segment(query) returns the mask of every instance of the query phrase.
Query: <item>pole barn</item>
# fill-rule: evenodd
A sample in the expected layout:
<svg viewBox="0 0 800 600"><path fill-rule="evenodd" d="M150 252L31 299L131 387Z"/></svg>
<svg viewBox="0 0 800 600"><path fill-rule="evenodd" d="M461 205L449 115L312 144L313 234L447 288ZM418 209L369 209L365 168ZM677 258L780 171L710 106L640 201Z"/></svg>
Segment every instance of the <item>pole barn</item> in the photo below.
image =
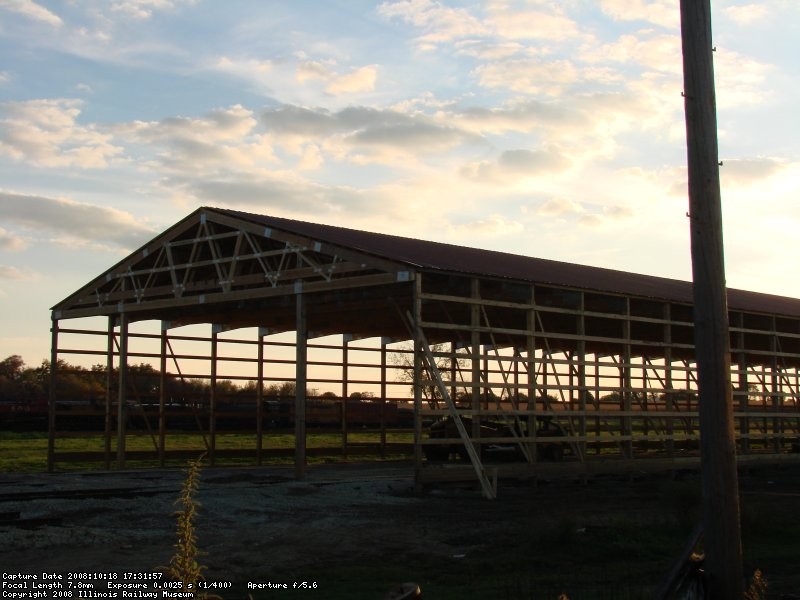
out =
<svg viewBox="0 0 800 600"><path fill-rule="evenodd" d="M411 458L418 487L446 480L475 479L486 498L495 497L498 479L560 472L585 476L598 472L695 467L699 464L699 410L691 283L674 280L228 210L201 207L53 307L48 467L91 460L119 468L142 464L168 464L205 452L211 464L233 460L253 464L292 462L298 479L317 457L343 459L362 456ZM736 442L739 463L795 460L800 422L800 300L748 291L727 290ZM89 403L73 402L60 391L72 361L97 361L106 395ZM71 451L66 442L78 434L103 438L94 450ZM323 431L341 441L334 447L320 441Z"/></svg>

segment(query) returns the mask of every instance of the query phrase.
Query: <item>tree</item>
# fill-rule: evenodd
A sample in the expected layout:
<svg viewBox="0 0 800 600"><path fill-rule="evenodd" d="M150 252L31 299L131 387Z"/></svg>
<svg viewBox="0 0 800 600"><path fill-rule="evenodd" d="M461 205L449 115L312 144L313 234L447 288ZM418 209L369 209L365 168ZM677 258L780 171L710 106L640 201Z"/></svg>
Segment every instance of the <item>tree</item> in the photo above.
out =
<svg viewBox="0 0 800 600"><path fill-rule="evenodd" d="M414 371L414 356L413 345L409 342L400 347L398 351L390 353L388 360L390 364L399 370L398 381L411 383L410 394L413 395ZM448 344L433 344L431 350L435 359L436 369L442 373L449 373L453 365L453 359ZM422 385L422 395L427 401L435 403L442 399L441 393L436 385ZM423 377L429 381L434 381L433 373L428 372L427 363L423 359L422 363ZM465 368L469 359L466 357L455 359L455 366L458 371ZM451 356L441 356L447 354Z"/></svg>
<svg viewBox="0 0 800 600"><path fill-rule="evenodd" d="M0 362L0 377L10 381L16 380L21 376L25 364L20 355L12 355Z"/></svg>
<svg viewBox="0 0 800 600"><path fill-rule="evenodd" d="M0 402L29 404L38 401L42 401L46 395L46 389L44 384L46 379L42 374L40 369L26 367L22 358L18 355L12 355L0 362Z"/></svg>

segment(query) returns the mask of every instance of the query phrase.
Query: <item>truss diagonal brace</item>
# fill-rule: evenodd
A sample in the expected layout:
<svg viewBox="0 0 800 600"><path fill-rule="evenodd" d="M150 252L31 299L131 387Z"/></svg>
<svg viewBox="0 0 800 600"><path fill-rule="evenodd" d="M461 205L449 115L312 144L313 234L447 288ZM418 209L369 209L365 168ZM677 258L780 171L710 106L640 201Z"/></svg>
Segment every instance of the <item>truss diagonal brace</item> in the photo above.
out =
<svg viewBox="0 0 800 600"><path fill-rule="evenodd" d="M433 376L451 415L466 449L480 483L484 497L493 500L496 496L496 486L491 483L486 473L479 455L472 442L467 432L460 415L457 410L446 386L436 365L435 359L424 334L420 327L416 327L415 332L428 364L429 371ZM413 319L408 313L409 322L413 323Z"/></svg>

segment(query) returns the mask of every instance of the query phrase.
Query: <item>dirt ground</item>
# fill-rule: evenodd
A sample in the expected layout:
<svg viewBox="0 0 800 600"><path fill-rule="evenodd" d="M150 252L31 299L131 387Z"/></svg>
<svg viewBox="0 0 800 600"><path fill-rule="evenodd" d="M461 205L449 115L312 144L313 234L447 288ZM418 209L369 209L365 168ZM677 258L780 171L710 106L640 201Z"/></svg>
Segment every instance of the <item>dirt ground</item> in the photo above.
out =
<svg viewBox="0 0 800 600"><path fill-rule="evenodd" d="M665 481L651 477L598 479L586 485L568 480L511 485L501 483L499 499L487 502L474 487L454 486L435 489L421 496L414 494L411 464L312 465L304 482L294 480L291 467L205 468L201 476L197 536L207 580L233 583L221 595L226 598L247 598L247 583L315 583L303 597L380 599L382 591L407 579L431 590L451 584L431 576L431 571L458 573L461 580L492 581L492 565L487 556L526 551L528 541L588 546L593 535L607 537L607 530L622 522L652 526L654 512L663 514L656 523L672 528L692 506L672 491L672 508L663 503ZM0 512L7 518L0 527L0 564L4 573L81 572L152 572L169 563L175 538L176 499L185 474L179 470L38 474L0 474ZM517 581L493 595L485 591L470 597L536 598L529 584L534 575L559 569L537 552L525 585ZM650 558L648 578L666 572L682 542L678 533L660 557ZM263 589L251 592L255 598L299 598L299 591ZM571 568L587 568L577 556ZM353 593L341 595L349 587Z"/></svg>

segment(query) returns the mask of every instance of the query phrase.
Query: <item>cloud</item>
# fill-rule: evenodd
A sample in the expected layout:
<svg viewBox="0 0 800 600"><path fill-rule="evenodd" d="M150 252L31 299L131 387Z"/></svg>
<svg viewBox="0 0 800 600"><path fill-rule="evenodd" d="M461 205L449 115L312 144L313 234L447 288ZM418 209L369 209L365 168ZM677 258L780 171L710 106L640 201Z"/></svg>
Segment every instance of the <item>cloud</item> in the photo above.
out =
<svg viewBox="0 0 800 600"><path fill-rule="evenodd" d="M681 42L679 34L664 33L650 29L622 35L612 42L604 44L590 43L581 47L579 53L580 60L589 64L611 63L622 67L629 68L631 64L637 64L649 71L670 75L674 77L682 77Z"/></svg>
<svg viewBox="0 0 800 600"><path fill-rule="evenodd" d="M623 206L608 206L603 208L603 214L610 219L616 220L621 219L626 219L633 216L633 212L631 208Z"/></svg>
<svg viewBox="0 0 800 600"><path fill-rule="evenodd" d="M561 170L569 166L570 161L565 157L556 149L530 151L532 150L511 150L503 152L498 162L501 167L506 170L521 173L534 173L547 172L555 170Z"/></svg>
<svg viewBox="0 0 800 600"><path fill-rule="evenodd" d="M448 119L439 119L419 113L407 114L391 109L378 109L360 106L351 107L332 113L324 109L311 109L289 105L262 112L261 119L268 129L277 136L291 140L304 139L320 143L323 148L340 160L352 160L358 162L389 161L397 158L397 153L408 155L426 154L445 151L465 143L481 143L481 137L449 124Z"/></svg>
<svg viewBox="0 0 800 600"><path fill-rule="evenodd" d="M719 47L714 54L714 64L716 84L716 98L718 108L735 108L746 105L756 105L762 102L772 93L768 84L770 76L775 70L774 66L763 63L726 48Z"/></svg>
<svg viewBox="0 0 800 600"><path fill-rule="evenodd" d="M325 92L334 96L374 91L377 79L378 65L368 65L356 68L344 74L338 73L335 69L335 63L331 61L324 62L307 60L297 65L295 78L300 83L305 83L309 81L321 81L326 83Z"/></svg>
<svg viewBox="0 0 800 600"><path fill-rule="evenodd" d="M448 234L452 237L460 239L468 238L472 239L477 238L484 238L497 237L515 234L520 232L524 229L522 224L516 220L510 219L498 214L491 214L485 218L479 219L465 223L462 223L448 227Z"/></svg>
<svg viewBox="0 0 800 600"><path fill-rule="evenodd" d="M388 19L397 18L424 31L423 35L417 38L417 45L423 50L429 50L434 48L439 44L446 43L460 38L483 35L488 32L486 25L467 10L460 8L451 8L430 0L401 0L394 2L384 2L377 9L378 14Z"/></svg>
<svg viewBox="0 0 800 600"><path fill-rule="evenodd" d="M354 93L365 92L374 90L377 77L377 65L371 65L355 69L344 75L334 78L326 88L327 92L333 95L349 94Z"/></svg>
<svg viewBox="0 0 800 600"><path fill-rule="evenodd" d="M552 218L563 223L574 223L583 227L597 228L625 220L633 216L633 210L627 206L613 205L588 205L563 196L557 196L546 201L537 208L536 214L541 217Z"/></svg>
<svg viewBox="0 0 800 600"><path fill-rule="evenodd" d="M0 0L0 7L23 16L32 20L38 21L55 27L59 27L63 25L63 21L59 16L32 0Z"/></svg>
<svg viewBox="0 0 800 600"><path fill-rule="evenodd" d="M81 112L81 101L73 99L40 99L24 101L0 103L0 113L5 117L0 120L0 154L6 154L17 160L30 162L38 166L55 167L104 168L116 157L122 154L122 148L113 144L111 135L100 131L93 125L84 126L77 123L77 119Z"/></svg>
<svg viewBox="0 0 800 600"><path fill-rule="evenodd" d="M746 25L762 19L769 15L769 11L766 5L760 4L746 4L726 7L722 10L730 19L741 25Z"/></svg>
<svg viewBox="0 0 800 600"><path fill-rule="evenodd" d="M558 217L573 214L580 214L585 212L584 208L578 203L566 197L556 197L547 201L536 210L538 215L552 217Z"/></svg>
<svg viewBox="0 0 800 600"><path fill-rule="evenodd" d="M545 61L533 58L514 58L484 64L476 68L474 72L481 86L492 89L497 88L534 95L541 94L552 96L560 95L568 85L572 84L579 80L579 72L570 60L557 60Z"/></svg>
<svg viewBox="0 0 800 600"><path fill-rule="evenodd" d="M578 217L578 224L582 226L589 227L599 227L604 224L604 220L602 216L597 214L588 214Z"/></svg>
<svg viewBox="0 0 800 600"><path fill-rule="evenodd" d="M667 28L676 29L680 27L680 12L676 4L671 0L600 0L601 10L609 16L618 21L643 21Z"/></svg>
<svg viewBox="0 0 800 600"><path fill-rule="evenodd" d="M145 242L155 234L154 229L142 223L141 219L118 209L78 202L66 199L58 199L0 191L0 220L17 224L33 231L48 231L70 239L98 244L108 244L128 249L135 248Z"/></svg>
<svg viewBox="0 0 800 600"><path fill-rule="evenodd" d="M460 170L462 176L475 181L496 184L512 184L519 179L532 178L544 175L555 176L570 168L572 161L556 148L547 148L538 150L519 149L503 151L496 162L484 161L468 164Z"/></svg>
<svg viewBox="0 0 800 600"><path fill-rule="evenodd" d="M24 249L27 245L24 239L0 227L0 250L11 251L18 251Z"/></svg>
<svg viewBox="0 0 800 600"><path fill-rule="evenodd" d="M246 207L265 214L290 213L297 215L319 215L326 214L384 210L378 203L372 203L367 195L356 189L343 186L332 186L315 183L301 178L292 173L279 173L259 174L235 173L226 177L206 178L170 178L165 181L167 189L176 190L202 204L209 204L217 206Z"/></svg>
<svg viewBox="0 0 800 600"><path fill-rule="evenodd" d="M533 40L540 44L542 40L556 40L560 41L575 38L582 35L576 21L564 15L559 8L557 3L550 3L534 8L523 8L516 6L509 6L509 2L493 2L489 6L486 22L490 25L495 34L502 38L513 40Z"/></svg>
<svg viewBox="0 0 800 600"><path fill-rule="evenodd" d="M0 265L0 279L21 280L26 280L35 278L32 274L25 272L14 266Z"/></svg>
<svg viewBox="0 0 800 600"><path fill-rule="evenodd" d="M763 157L765 158L735 159L725 159L722 161L723 165L720 169L720 175L726 184L747 185L752 185L758 182L769 178L784 169L786 165L782 160Z"/></svg>
<svg viewBox="0 0 800 600"><path fill-rule="evenodd" d="M303 83L310 80L328 80L331 76L331 66L320 61L307 60L299 63L296 69L296 78L298 82Z"/></svg>
<svg viewBox="0 0 800 600"><path fill-rule="evenodd" d="M197 0L118 0L111 3L111 9L112 11L121 13L136 19L147 19L151 17L155 11L170 10L185 4L191 5L195 4Z"/></svg>
<svg viewBox="0 0 800 600"><path fill-rule="evenodd" d="M556 148L572 169L579 169L599 160L612 160L627 143L622 137L627 134L638 135L647 131L655 138L671 135L673 123L678 123L683 131L679 103L669 103L656 93L634 90L624 92L577 94L558 99L530 99L512 101L494 108L475 107L463 108L448 115L447 122L463 130L492 141L494 136L524 135L538 146L551 152Z"/></svg>
<svg viewBox="0 0 800 600"><path fill-rule="evenodd" d="M431 50L449 43L461 41L472 42L477 39L498 39L507 41L530 40L540 44L544 41L564 41L583 35L575 21L565 15L561 9L553 3L529 7L502 0L486 3L484 14L477 16L462 8L451 8L430 0L403 0L394 2L385 2L379 6L378 13L388 19L399 19L423 32L415 41L420 50Z"/></svg>
<svg viewBox="0 0 800 600"><path fill-rule="evenodd" d="M238 104L227 108L213 109L201 118L177 117L167 118L145 127L154 138L173 138L177 137L190 138L216 143L239 140L251 132L257 123L251 111Z"/></svg>
<svg viewBox="0 0 800 600"><path fill-rule="evenodd" d="M155 121L137 121L119 124L109 128L119 139L123 139L132 145L145 145L144 151L149 158L155 150L156 158L150 160L150 165L173 171L203 173L220 169L252 168L275 162L271 139L257 131L258 122L251 111L238 104L227 108L217 108L200 117L171 117Z"/></svg>
<svg viewBox="0 0 800 600"><path fill-rule="evenodd" d="M233 58L226 56L221 56L208 67L214 70L229 74L238 78L255 82L266 90L270 90L270 83L268 78L275 66L273 61L269 60L245 58Z"/></svg>

